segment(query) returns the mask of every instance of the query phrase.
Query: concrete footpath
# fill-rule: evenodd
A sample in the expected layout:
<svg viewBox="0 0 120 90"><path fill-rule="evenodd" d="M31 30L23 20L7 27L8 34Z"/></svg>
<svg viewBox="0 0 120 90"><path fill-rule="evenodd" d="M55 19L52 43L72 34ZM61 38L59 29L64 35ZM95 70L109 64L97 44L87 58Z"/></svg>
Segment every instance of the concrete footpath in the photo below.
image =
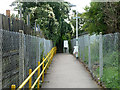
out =
<svg viewBox="0 0 120 90"><path fill-rule="evenodd" d="M58 55L54 55L56 56L54 57L50 67L49 68L46 75L45 74L45 79L43 85L42 83L42 88L99 88L99 86L95 83L97 82L93 81L90 75L79 61L73 56L69 54L56 54Z"/></svg>

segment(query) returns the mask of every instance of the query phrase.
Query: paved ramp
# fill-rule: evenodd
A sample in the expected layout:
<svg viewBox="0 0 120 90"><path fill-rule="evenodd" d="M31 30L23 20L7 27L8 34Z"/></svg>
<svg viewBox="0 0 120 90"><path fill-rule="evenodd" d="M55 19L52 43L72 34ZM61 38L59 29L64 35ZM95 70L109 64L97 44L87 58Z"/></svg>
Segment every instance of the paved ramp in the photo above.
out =
<svg viewBox="0 0 120 90"><path fill-rule="evenodd" d="M57 54L53 59L53 61L49 69L48 70L47 74L46 74L44 83L42 84L42 88L99 88L99 87L96 83L96 82L92 80L91 76L89 74L80 62L73 56L69 54Z"/></svg>

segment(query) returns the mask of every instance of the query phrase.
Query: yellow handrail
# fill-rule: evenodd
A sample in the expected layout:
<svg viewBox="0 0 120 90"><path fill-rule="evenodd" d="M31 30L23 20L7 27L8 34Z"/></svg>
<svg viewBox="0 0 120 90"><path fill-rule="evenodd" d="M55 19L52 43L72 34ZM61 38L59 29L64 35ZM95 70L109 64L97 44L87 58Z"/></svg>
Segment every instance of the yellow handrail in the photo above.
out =
<svg viewBox="0 0 120 90"><path fill-rule="evenodd" d="M56 53L57 48L55 47L53 48L52 49L48 54L45 59L43 57L43 60L41 64L39 63L41 62L38 62L38 66L35 68L33 72L32 73L32 69L29 69L29 75L24 81L18 88L19 89L23 88L28 81L29 81L29 88L34 88L37 83L38 83L37 88L39 88L39 84L40 80L39 80L41 77L42 75L42 80L44 83L44 72L48 71L46 70L49 66L51 62L53 57ZM34 83L33 84L32 86L32 76L36 73L34 72L38 71L38 77ZM42 65L42 71L40 74L40 68ZM47 61L46 65L44 66L45 61ZM11 90L13 88L13 84L11 87L12 87ZM15 86L15 85L14 84L14 86Z"/></svg>

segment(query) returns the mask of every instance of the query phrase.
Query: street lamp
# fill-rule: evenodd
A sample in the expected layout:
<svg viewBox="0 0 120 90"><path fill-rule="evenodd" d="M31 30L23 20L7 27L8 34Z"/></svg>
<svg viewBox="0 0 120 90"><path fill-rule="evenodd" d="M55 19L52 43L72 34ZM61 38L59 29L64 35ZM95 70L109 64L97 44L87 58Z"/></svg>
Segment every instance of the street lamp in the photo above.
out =
<svg viewBox="0 0 120 90"><path fill-rule="evenodd" d="M77 60L78 58L78 18L81 18L79 17L78 17L78 13L76 9L76 17L73 17L73 19L76 19L76 47L75 48L76 52L75 50ZM69 4L71 5L68 6L72 7L76 7L76 5Z"/></svg>
<svg viewBox="0 0 120 90"><path fill-rule="evenodd" d="M76 51L76 57L78 60L78 18L81 18L79 17L78 16L78 12L76 10L76 17L73 17L73 19L76 19L76 49L75 47Z"/></svg>
<svg viewBox="0 0 120 90"><path fill-rule="evenodd" d="M76 7L76 5L70 4L69 3L69 7Z"/></svg>

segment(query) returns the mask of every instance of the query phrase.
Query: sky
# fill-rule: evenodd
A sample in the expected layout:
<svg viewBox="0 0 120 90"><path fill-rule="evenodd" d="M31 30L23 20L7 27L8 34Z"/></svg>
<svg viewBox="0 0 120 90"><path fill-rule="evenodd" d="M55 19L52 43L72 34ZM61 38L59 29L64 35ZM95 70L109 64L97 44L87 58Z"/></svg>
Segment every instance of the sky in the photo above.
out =
<svg viewBox="0 0 120 90"><path fill-rule="evenodd" d="M73 10L76 10L81 13L84 12L84 8L87 4L88 7L91 0L64 0L70 2L71 4L76 5L76 7L72 7ZM0 14L4 14L5 15L6 14L6 10L11 10L11 14L14 13L16 14L17 12L13 10L13 7L8 6L15 0L1 0L0 3Z"/></svg>
<svg viewBox="0 0 120 90"><path fill-rule="evenodd" d="M76 7L72 7L72 10L76 10L81 13L85 11L84 10L85 6L89 6L91 1L92 0L64 0L70 2L71 4L76 5Z"/></svg>
<svg viewBox="0 0 120 90"><path fill-rule="evenodd" d="M12 5L10 4L15 0L1 0L0 3L0 14L6 14L6 10L11 10L11 13L15 13L17 12L13 11L13 8L8 5Z"/></svg>

